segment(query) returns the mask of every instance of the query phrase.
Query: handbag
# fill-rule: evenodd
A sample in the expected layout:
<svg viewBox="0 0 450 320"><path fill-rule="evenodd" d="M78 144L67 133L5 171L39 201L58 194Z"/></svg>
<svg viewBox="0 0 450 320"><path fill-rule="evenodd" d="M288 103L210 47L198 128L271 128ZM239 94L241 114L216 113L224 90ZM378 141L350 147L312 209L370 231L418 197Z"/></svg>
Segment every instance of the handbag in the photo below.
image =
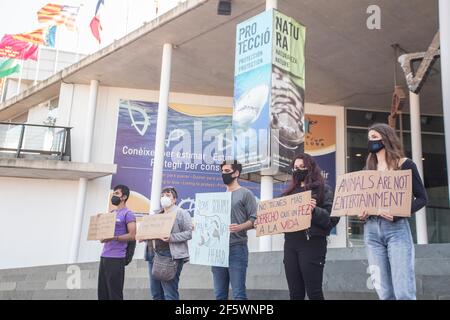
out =
<svg viewBox="0 0 450 320"><path fill-rule="evenodd" d="M170 281L176 277L178 266L178 261L174 259L170 256L164 256L158 253L154 250L155 255L154 256L152 270L152 277L157 280L162 281Z"/></svg>

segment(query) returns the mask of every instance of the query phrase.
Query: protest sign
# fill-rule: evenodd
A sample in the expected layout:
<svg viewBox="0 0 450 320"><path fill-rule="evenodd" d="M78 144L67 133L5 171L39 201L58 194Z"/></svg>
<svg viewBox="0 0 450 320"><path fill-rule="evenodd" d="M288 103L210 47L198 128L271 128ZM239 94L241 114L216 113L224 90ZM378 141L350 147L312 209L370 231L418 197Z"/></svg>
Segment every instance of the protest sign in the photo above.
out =
<svg viewBox="0 0 450 320"><path fill-rule="evenodd" d="M332 212L331 216L361 215L364 211L371 215L378 215L385 213L395 216L404 217L411 217L412 187L412 174L411 170L384 171L366 170L346 174L339 176L337 180Z"/></svg>
<svg viewBox="0 0 450 320"><path fill-rule="evenodd" d="M155 214L141 217L137 218L136 223L136 240L142 240L159 239L169 237L176 218L176 213L166 213L164 214Z"/></svg>
<svg viewBox="0 0 450 320"><path fill-rule="evenodd" d="M88 232L88 241L93 241L97 240L110 239L114 237L115 228L116 220L116 213L109 213L105 214L101 214L95 215L90 217L90 222Z"/></svg>
<svg viewBox="0 0 450 320"><path fill-rule="evenodd" d="M311 209L310 205L311 199L311 191L305 192L271 200L261 201L258 206L257 218L255 222L256 234L257 237L276 234L292 232L308 229L311 225Z"/></svg>
<svg viewBox="0 0 450 320"><path fill-rule="evenodd" d="M228 267L229 257L229 240L230 236L229 227L231 223L231 192L223 192L221 193L202 193L196 194L195 211L194 219L195 227L193 234L192 239L189 243L190 259L190 264L224 267Z"/></svg>

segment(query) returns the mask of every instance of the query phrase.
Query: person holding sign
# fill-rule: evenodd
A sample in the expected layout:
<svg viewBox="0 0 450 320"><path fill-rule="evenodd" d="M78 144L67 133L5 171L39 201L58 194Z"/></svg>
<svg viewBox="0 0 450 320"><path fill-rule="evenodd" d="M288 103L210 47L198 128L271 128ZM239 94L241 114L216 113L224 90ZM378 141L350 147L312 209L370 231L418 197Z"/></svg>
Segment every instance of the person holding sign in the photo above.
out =
<svg viewBox="0 0 450 320"><path fill-rule="evenodd" d="M408 220L403 217L394 217L388 212L380 212L379 216L369 216L367 212L362 212L360 216L361 220L365 221L364 228L364 239L370 270L378 296L383 300L416 300L416 287L414 265L414 245ZM405 158L401 143L394 129L385 124L376 124L368 129L368 155L365 169L382 171L393 170L412 170L412 192L415 198L411 206L411 213L416 212L427 204L427 194L416 166L412 160Z"/></svg>
<svg viewBox="0 0 450 320"><path fill-rule="evenodd" d="M183 264L189 261L188 240L192 239L192 219L189 213L175 204L178 198L177 191L172 187L166 187L162 189L161 198L161 204L162 210L157 214L175 214L176 218L169 237L159 239L149 240L147 243L145 258L148 262L150 278L150 289L153 300L179 300L178 286ZM156 278L153 273L154 264L156 255L167 257L171 257L177 266L172 279L168 280L161 280Z"/></svg>
<svg viewBox="0 0 450 320"><path fill-rule="evenodd" d="M128 241L134 241L136 232L136 220L133 212L126 207L126 203L130 195L130 191L128 187L123 185L118 185L113 190L113 195L110 202L117 208L111 212L116 213L116 220L114 238L100 240L104 245L100 261L98 283L98 300L123 300L123 291L125 274L126 256Z"/></svg>
<svg viewBox="0 0 450 320"><path fill-rule="evenodd" d="M304 300L307 293L309 300L324 300L322 287L323 273L327 249L327 237L333 228L338 222L340 218L330 218L333 200L333 190L327 185L326 185L319 166L311 156L307 154L301 154L296 157L292 163L292 171L293 177L290 185L282 196L286 196L295 194L310 190L312 194L310 206L312 211L311 216L311 228L301 231L285 233L284 256L284 263L286 276L291 300Z"/></svg>
<svg viewBox="0 0 450 320"><path fill-rule="evenodd" d="M248 245L247 230L253 228L257 213L257 205L255 197L251 191L239 185L238 179L242 170L242 165L236 160L230 162L224 161L221 165L222 177L223 181L227 188L227 192L231 192L231 223L229 227L230 234L229 249L229 268L213 266L212 269L214 285L214 292L217 300L228 300L229 285L231 284L233 295L233 300L247 300L246 289L246 277L248 262Z"/></svg>

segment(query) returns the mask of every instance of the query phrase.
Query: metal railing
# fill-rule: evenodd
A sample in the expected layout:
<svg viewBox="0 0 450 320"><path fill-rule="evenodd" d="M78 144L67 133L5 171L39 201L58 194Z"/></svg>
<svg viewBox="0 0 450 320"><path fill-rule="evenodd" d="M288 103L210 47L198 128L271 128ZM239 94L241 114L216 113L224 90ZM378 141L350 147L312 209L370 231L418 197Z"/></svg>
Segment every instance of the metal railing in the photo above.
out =
<svg viewBox="0 0 450 320"><path fill-rule="evenodd" d="M71 138L70 133L71 127L51 126L33 124L13 123L0 122L0 157L12 157L16 158L37 157L71 161Z"/></svg>

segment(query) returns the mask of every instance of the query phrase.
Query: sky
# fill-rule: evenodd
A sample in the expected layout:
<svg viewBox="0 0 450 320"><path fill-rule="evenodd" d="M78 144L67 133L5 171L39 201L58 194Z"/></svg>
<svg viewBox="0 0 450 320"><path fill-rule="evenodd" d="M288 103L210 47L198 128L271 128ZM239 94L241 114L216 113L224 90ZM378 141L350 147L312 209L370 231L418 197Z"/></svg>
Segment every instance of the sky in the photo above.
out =
<svg viewBox="0 0 450 320"><path fill-rule="evenodd" d="M99 50L141 26L144 22L148 22L155 18L156 8L155 0L105 0L105 5L99 10L100 18L103 29L101 33L102 42L101 46L93 36L90 30L89 24L94 15L97 0L0 0L0 38L5 34L13 34L30 32L42 26L37 20L37 11L42 7L48 3L64 4L66 5L81 6L77 21L79 32L70 32L63 26L59 27L56 40L58 49L67 51L78 52L84 54L89 54ZM179 0L159 0L159 14L163 13L178 4Z"/></svg>

